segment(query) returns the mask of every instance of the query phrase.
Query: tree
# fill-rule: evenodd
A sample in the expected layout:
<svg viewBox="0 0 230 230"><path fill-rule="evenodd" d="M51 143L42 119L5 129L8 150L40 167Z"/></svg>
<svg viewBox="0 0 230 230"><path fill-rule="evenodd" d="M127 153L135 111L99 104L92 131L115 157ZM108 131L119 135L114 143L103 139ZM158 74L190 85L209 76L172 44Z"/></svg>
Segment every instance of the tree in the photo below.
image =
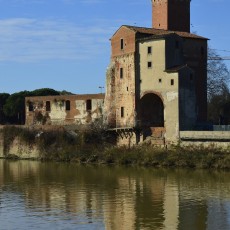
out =
<svg viewBox="0 0 230 230"><path fill-rule="evenodd" d="M226 65L219 55L213 49L209 48L208 51L208 58L207 71L208 75L207 80L207 93L208 101L210 101L213 96L220 95L223 93L228 86L230 82L230 75L229 70L228 70Z"/></svg>
<svg viewBox="0 0 230 230"><path fill-rule="evenodd" d="M230 77L229 70L228 70L226 65L219 55L215 52L215 50L209 48L208 51L208 64L207 68L208 74L207 84L208 102L208 120L212 122L213 124L226 125L230 122L230 93L229 89Z"/></svg>

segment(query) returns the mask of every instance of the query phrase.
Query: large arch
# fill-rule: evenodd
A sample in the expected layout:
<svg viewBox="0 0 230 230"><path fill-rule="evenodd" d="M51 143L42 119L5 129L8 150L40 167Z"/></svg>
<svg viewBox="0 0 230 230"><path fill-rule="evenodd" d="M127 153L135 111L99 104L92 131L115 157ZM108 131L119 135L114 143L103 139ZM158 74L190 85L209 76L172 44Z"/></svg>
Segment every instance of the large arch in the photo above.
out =
<svg viewBox="0 0 230 230"><path fill-rule="evenodd" d="M142 126L149 127L164 127L164 105L161 98L157 95L153 93L147 93L142 97L140 102L141 108L141 114L140 112L141 118L141 122Z"/></svg>

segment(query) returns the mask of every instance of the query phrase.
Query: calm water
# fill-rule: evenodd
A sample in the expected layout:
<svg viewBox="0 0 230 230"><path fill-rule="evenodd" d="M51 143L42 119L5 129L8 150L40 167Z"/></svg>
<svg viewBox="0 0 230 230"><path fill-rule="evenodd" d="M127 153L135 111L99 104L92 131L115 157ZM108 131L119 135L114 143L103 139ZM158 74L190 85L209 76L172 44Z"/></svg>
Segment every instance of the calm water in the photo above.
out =
<svg viewBox="0 0 230 230"><path fill-rule="evenodd" d="M168 170L98 166L81 166L73 164L55 163L44 163L29 161L20 161L16 162L0 160L0 229L79 229L113 229L117 230L148 229L172 229L199 230L206 229L221 230L230 229L230 173L201 171Z"/></svg>

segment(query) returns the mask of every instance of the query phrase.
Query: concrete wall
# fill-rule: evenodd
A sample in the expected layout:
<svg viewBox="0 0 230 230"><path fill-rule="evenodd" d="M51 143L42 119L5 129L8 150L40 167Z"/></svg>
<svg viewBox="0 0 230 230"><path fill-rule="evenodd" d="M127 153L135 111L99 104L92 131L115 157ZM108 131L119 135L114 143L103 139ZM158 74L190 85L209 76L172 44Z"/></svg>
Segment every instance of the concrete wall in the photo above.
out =
<svg viewBox="0 0 230 230"><path fill-rule="evenodd" d="M211 146L221 147L226 148L230 148L230 131L223 131L225 132L219 131L181 131L180 134L181 144L186 146L187 145L197 145L197 146L201 145L206 147Z"/></svg>

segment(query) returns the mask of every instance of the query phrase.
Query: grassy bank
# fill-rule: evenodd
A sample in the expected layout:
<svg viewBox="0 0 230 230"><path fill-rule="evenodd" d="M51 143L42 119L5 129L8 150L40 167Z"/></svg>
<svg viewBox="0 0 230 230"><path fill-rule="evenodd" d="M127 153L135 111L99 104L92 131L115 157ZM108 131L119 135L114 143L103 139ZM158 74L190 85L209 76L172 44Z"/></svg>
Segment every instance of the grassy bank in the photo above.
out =
<svg viewBox="0 0 230 230"><path fill-rule="evenodd" d="M19 138L24 143L28 145L36 145L39 150L39 160L47 160L71 162L85 163L108 164L135 165L157 167L203 168L210 169L230 169L230 149L223 150L212 146L208 148L202 146L196 147L192 146L186 147L174 146L168 149L158 148L154 148L153 146L145 145L137 146L132 148L122 147L115 147L116 137L102 129L93 127L83 130L78 129L69 131L63 129L43 131L32 130L13 127L5 127L2 131L4 139L4 149L6 157L11 144L15 138Z"/></svg>

